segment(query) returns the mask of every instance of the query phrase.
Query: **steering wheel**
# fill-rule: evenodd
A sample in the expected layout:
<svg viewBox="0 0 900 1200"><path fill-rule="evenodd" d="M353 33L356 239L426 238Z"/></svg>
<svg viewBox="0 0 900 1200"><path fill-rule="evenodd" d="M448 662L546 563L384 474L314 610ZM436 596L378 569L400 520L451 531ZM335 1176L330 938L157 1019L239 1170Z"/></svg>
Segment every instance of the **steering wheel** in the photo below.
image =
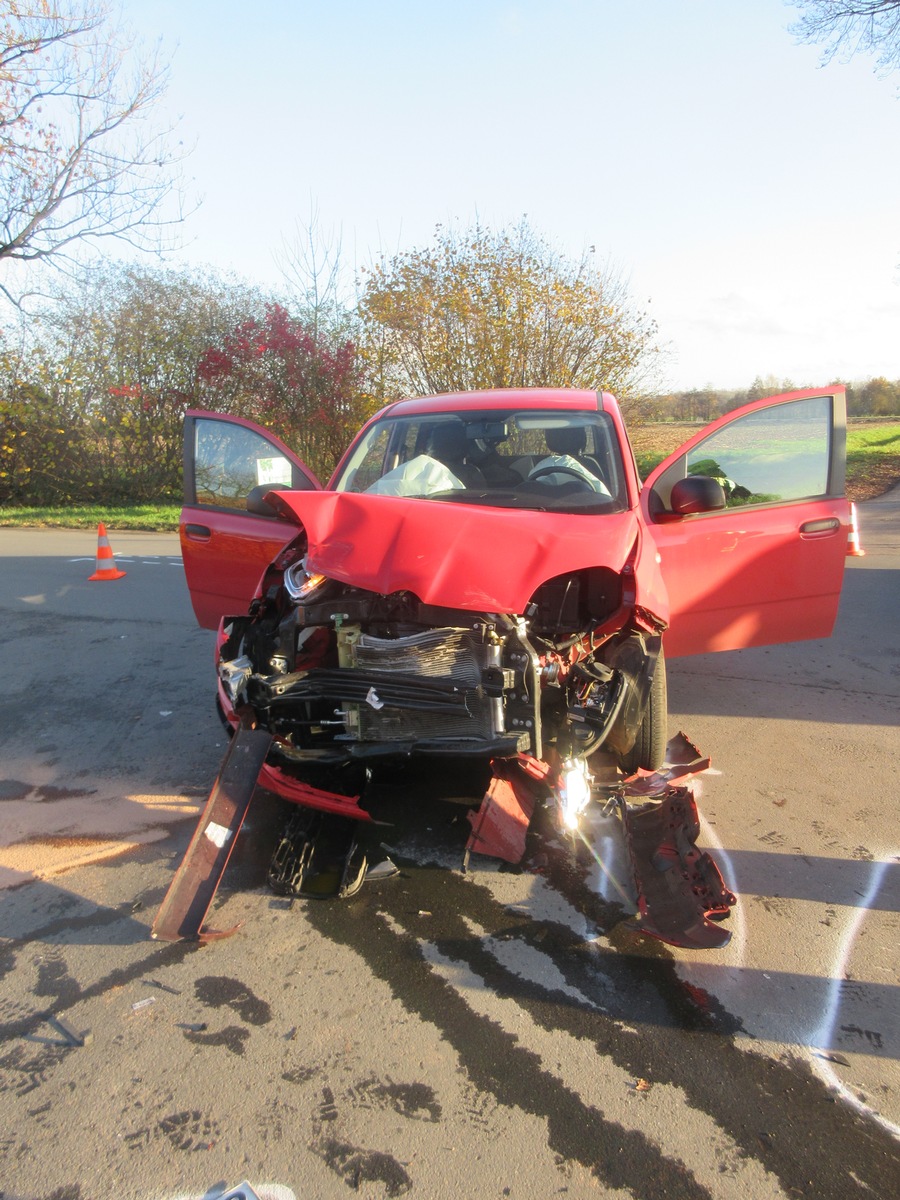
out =
<svg viewBox="0 0 900 1200"><path fill-rule="evenodd" d="M588 481L581 472L569 467L563 465L561 466L550 466L541 468L529 474L528 479L532 481L536 481L551 475L562 474L569 476L574 481L579 482L582 486L583 490L592 491L594 490Z"/></svg>

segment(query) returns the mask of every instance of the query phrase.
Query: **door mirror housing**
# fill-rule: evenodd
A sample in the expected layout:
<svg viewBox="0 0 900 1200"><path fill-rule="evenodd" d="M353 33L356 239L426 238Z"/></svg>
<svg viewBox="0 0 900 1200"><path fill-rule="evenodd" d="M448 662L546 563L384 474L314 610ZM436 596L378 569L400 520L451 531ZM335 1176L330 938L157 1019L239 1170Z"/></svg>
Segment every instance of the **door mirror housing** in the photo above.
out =
<svg viewBox="0 0 900 1200"><path fill-rule="evenodd" d="M720 510L726 508L726 498L722 483L708 476L697 475L680 479L672 487L670 502L672 511L681 516Z"/></svg>
<svg viewBox="0 0 900 1200"><path fill-rule="evenodd" d="M266 495L272 492L290 490L285 485L273 484L261 484L254 487L246 497L246 508L249 513L260 516L277 519L280 515L276 508L265 500Z"/></svg>

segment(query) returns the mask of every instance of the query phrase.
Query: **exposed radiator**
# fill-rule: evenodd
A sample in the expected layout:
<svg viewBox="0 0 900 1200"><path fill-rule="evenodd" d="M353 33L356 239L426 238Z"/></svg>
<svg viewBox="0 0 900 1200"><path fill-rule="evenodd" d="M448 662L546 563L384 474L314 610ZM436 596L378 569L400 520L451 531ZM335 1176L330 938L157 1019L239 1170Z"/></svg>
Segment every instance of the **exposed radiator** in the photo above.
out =
<svg viewBox="0 0 900 1200"><path fill-rule="evenodd" d="M362 633L351 649L353 665L359 669L412 674L433 678L451 679L466 688L478 688L487 658L487 647L474 639L468 630L447 627L395 639L380 638ZM358 709L358 737L364 741L378 741L438 738L489 738L492 733L490 700L483 697L470 697L467 707L458 714L432 713L410 709L375 708L368 704L361 704Z"/></svg>

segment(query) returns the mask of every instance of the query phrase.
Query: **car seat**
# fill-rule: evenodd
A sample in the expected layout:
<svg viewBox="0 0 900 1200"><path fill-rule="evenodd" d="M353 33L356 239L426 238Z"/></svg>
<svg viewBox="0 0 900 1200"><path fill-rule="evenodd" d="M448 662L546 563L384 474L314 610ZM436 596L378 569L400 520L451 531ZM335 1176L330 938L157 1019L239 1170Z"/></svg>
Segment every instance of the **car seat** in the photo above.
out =
<svg viewBox="0 0 900 1200"><path fill-rule="evenodd" d="M464 425L458 420L438 425L432 432L430 454L447 466L460 481L468 488L477 488L486 486L485 476L476 465L466 462L469 446Z"/></svg>
<svg viewBox="0 0 900 1200"><path fill-rule="evenodd" d="M548 428L545 432L545 439L548 449L554 454L571 456L584 466L598 479L605 484L604 474L598 461L593 457L585 453L586 445L586 429L582 426L568 426L559 428Z"/></svg>

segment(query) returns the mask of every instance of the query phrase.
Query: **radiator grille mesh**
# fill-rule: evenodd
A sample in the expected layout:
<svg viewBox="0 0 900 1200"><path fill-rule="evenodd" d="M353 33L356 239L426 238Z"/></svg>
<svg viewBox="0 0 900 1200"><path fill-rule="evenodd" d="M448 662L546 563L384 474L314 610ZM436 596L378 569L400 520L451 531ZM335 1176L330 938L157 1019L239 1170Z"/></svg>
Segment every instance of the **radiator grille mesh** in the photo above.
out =
<svg viewBox="0 0 900 1200"><path fill-rule="evenodd" d="M396 639L380 638L363 633L353 647L353 665L362 669L399 672L437 678L449 678L464 686L474 688L481 683L482 669L486 662L486 647L475 640L467 629L441 628ZM485 738L491 736L490 700L473 696L467 709L456 715L389 709L378 710L363 704L359 709L359 738L365 741L377 741L440 738Z"/></svg>

